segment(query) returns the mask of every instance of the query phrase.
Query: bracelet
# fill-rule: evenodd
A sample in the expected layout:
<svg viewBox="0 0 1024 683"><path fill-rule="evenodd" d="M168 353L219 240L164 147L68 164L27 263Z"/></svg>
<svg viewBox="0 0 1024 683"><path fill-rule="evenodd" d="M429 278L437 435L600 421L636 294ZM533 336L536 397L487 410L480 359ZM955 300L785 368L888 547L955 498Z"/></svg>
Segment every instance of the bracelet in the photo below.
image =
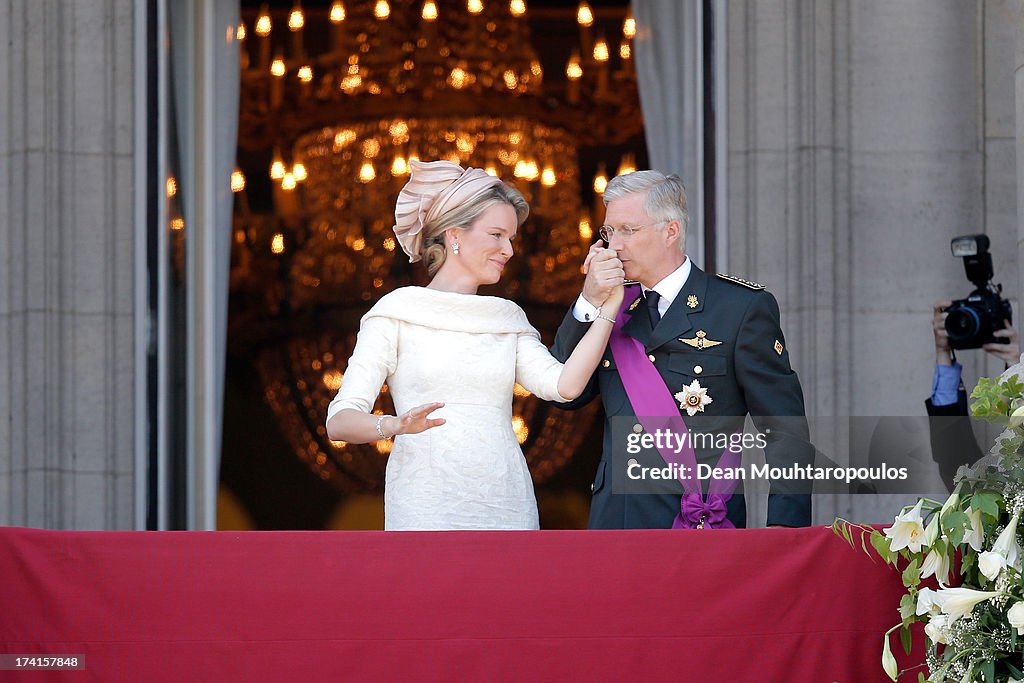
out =
<svg viewBox="0 0 1024 683"><path fill-rule="evenodd" d="M381 440L387 440L392 439L394 435L389 436L385 436L385 435L382 429L382 423L386 416L382 415L378 417L376 424L376 430Z"/></svg>
<svg viewBox="0 0 1024 683"><path fill-rule="evenodd" d="M607 321L615 325L616 320L607 316L603 315L601 308L599 307L597 310L596 319L602 319Z"/></svg>

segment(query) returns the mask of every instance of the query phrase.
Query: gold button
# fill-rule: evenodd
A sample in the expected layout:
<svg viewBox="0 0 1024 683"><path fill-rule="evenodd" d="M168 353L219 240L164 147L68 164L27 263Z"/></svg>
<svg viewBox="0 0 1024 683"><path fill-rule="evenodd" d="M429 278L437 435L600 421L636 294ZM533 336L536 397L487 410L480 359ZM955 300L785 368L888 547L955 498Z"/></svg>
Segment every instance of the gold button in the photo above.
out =
<svg viewBox="0 0 1024 683"><path fill-rule="evenodd" d="M655 356L652 354L648 355L648 357L652 363L655 362Z"/></svg>
<svg viewBox="0 0 1024 683"><path fill-rule="evenodd" d="M702 366L699 365L695 365L693 370L695 374L701 374L703 370Z"/></svg>
<svg viewBox="0 0 1024 683"><path fill-rule="evenodd" d="M643 432L643 428L641 424L638 423L633 425L633 432L638 434Z"/></svg>
<svg viewBox="0 0 1024 683"><path fill-rule="evenodd" d="M610 367L610 362L609 360L605 360L602 362L602 366L606 368Z"/></svg>

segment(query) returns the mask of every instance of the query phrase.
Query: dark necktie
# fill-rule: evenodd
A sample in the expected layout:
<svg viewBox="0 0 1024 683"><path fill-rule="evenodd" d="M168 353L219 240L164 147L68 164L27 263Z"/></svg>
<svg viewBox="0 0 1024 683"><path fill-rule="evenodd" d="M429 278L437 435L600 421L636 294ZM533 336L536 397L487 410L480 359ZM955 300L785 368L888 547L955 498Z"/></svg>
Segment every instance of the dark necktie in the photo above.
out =
<svg viewBox="0 0 1024 683"><path fill-rule="evenodd" d="M658 308L658 303L660 299L660 296L656 290L648 290L645 295L647 307L652 329L656 327L661 318Z"/></svg>

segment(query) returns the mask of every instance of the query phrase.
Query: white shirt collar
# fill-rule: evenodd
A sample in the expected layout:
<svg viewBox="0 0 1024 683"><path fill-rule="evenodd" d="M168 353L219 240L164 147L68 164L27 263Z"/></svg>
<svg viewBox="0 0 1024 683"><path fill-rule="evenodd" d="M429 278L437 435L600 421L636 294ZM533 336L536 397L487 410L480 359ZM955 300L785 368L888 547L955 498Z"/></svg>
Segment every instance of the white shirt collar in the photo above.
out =
<svg viewBox="0 0 1024 683"><path fill-rule="evenodd" d="M665 308L673 302L687 281L691 271L691 262L687 256L683 264L656 284L653 288L660 296ZM646 294L646 287L643 292Z"/></svg>

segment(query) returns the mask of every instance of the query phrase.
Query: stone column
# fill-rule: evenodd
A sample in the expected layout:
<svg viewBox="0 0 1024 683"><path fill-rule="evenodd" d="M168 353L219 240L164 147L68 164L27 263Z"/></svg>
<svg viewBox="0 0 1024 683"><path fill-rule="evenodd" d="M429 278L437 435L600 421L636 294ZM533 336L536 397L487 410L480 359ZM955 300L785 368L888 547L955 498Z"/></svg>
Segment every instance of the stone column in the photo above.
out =
<svg viewBox="0 0 1024 683"><path fill-rule="evenodd" d="M930 321L932 301L964 297L970 289L961 263L950 256L949 239L955 235L987 231L994 245L996 274L1010 296L1017 294L1017 266L1008 262L1017 236L1012 176L1015 168L1008 138L1014 115L1008 99L1011 58L1007 0L808 1L761 0L729 3L729 270L766 283L779 299L791 354L804 386L810 415L900 416L924 414L923 402L930 392L934 359ZM837 513L864 519L891 517L888 503L866 499L819 503L817 518L825 522ZM992 372L981 352L962 353L965 383ZM927 431L918 430L921 447L927 449Z"/></svg>
<svg viewBox="0 0 1024 683"><path fill-rule="evenodd" d="M133 527L134 301L134 21L132 0L9 0L0 5L0 357L0 524L69 529L120 529Z"/></svg>
<svg viewBox="0 0 1024 683"><path fill-rule="evenodd" d="M1015 33L1015 49L1012 62L1013 66L1015 93L1015 149L1016 153L1015 168L1016 207L1017 267L1019 282L1024 282L1024 0L1012 0L1010 4L1013 15L1012 23ZM1018 329L1022 328L1019 309L1016 321Z"/></svg>

